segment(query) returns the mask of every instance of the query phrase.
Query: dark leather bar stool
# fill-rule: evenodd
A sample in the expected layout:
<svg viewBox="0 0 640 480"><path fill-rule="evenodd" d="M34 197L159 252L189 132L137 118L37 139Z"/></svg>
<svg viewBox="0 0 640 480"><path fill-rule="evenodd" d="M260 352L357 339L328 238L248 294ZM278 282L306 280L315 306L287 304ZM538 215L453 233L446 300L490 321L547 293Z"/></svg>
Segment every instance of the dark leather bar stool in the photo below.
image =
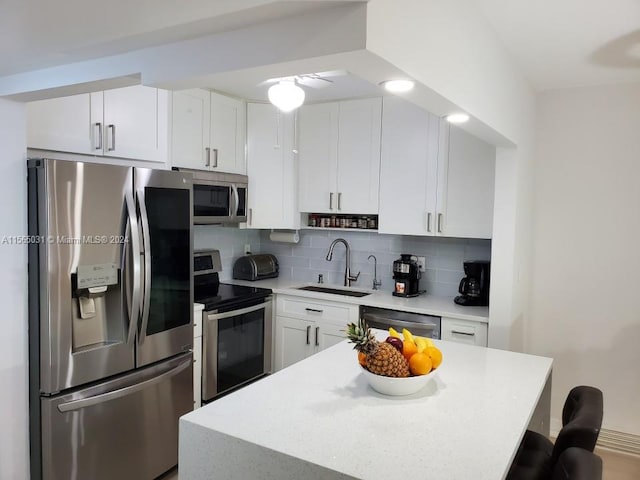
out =
<svg viewBox="0 0 640 480"><path fill-rule="evenodd" d="M570 447L579 447L589 452L593 452L601 427L603 414L603 394L599 389L588 386L579 386L573 388L568 395L563 408L562 417L563 426L558 435L555 444L546 437L538 433L527 430L522 441L518 452L507 476L507 480L546 480L550 478L554 467L562 453Z"/></svg>
<svg viewBox="0 0 640 480"><path fill-rule="evenodd" d="M602 480L603 466L602 459L597 455L586 450L576 447L571 447L562 452L554 466L551 480Z"/></svg>

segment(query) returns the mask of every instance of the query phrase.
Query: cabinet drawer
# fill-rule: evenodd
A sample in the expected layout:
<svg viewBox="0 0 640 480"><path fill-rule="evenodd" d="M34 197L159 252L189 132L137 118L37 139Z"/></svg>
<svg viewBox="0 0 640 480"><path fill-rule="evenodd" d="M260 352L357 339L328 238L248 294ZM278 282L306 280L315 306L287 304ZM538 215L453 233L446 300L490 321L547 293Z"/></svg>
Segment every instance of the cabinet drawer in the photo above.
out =
<svg viewBox="0 0 640 480"><path fill-rule="evenodd" d="M441 339L444 340L480 346L487 346L487 324L480 322L442 317L441 322Z"/></svg>
<svg viewBox="0 0 640 480"><path fill-rule="evenodd" d="M343 324L345 324L357 317L358 313L358 305L353 305L319 301L288 297L278 297L277 304L277 315L308 320L329 320Z"/></svg>

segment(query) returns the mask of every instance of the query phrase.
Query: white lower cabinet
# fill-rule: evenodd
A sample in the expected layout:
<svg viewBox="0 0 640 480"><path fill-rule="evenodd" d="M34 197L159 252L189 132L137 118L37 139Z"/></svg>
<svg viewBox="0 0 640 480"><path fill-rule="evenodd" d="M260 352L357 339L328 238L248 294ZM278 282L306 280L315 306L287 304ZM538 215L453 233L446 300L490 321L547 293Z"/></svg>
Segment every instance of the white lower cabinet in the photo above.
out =
<svg viewBox="0 0 640 480"><path fill-rule="evenodd" d="M488 327L486 323L468 320L454 319L456 318L441 317L441 339L444 340L486 347L488 344L488 339L487 335Z"/></svg>
<svg viewBox="0 0 640 480"><path fill-rule="evenodd" d="M201 407L202 391L202 337L203 305L199 304L194 304L194 332L193 355L193 383L194 409Z"/></svg>
<svg viewBox="0 0 640 480"><path fill-rule="evenodd" d="M340 342L346 339L345 332L347 323L358 321L359 307L355 305L321 301L314 299L310 300L300 297L277 295L276 304L275 370L277 371Z"/></svg>

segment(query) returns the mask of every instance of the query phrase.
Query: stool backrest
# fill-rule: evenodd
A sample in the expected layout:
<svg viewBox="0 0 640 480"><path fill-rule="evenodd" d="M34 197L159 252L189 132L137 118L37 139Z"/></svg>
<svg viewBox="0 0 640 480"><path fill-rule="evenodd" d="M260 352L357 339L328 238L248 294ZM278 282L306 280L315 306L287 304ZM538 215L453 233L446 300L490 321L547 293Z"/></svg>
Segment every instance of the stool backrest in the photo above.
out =
<svg viewBox="0 0 640 480"><path fill-rule="evenodd" d="M560 455L569 447L579 447L590 452L594 450L599 434L602 423L603 413L603 394L599 389L588 386L578 386L571 390L565 402L562 415L563 427L559 433L554 445L551 464L555 465Z"/></svg>

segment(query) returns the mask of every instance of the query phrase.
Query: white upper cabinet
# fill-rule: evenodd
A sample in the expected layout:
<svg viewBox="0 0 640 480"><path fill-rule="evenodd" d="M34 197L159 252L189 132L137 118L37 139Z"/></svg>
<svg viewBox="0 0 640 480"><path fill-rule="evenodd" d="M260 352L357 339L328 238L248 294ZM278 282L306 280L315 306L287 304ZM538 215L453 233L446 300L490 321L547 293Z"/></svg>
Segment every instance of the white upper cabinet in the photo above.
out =
<svg viewBox="0 0 640 480"><path fill-rule="evenodd" d="M492 238L492 228L495 164L495 148L414 105L397 97L385 97L384 102L380 183L379 233L478 238Z"/></svg>
<svg viewBox="0 0 640 480"><path fill-rule="evenodd" d="M300 109L299 158L299 187L300 211L306 212L333 213L378 214L378 202L380 155L380 138L382 99L374 98L304 106Z"/></svg>
<svg viewBox="0 0 640 480"><path fill-rule="evenodd" d="M435 220L437 189L438 136L439 119L421 108L397 97L384 97L381 150L379 232L383 233L413 235L431 235L435 233Z"/></svg>
<svg viewBox="0 0 640 480"><path fill-rule="evenodd" d="M295 147L295 113L283 113L271 104L248 103L247 108L247 174L249 178L248 211L247 228L282 229L298 229L300 225L300 218L297 206L297 171L294 151Z"/></svg>
<svg viewBox="0 0 640 480"><path fill-rule="evenodd" d="M173 92L173 112L172 165L186 168L246 174L245 150L246 138L246 105L244 101L200 89Z"/></svg>
<svg viewBox="0 0 640 480"><path fill-rule="evenodd" d="M83 94L27 103L27 139L28 147L48 150L151 161L166 162L168 145L168 91L142 86L133 86L88 94Z"/></svg>
<svg viewBox="0 0 640 480"><path fill-rule="evenodd" d="M494 147L456 127L443 121L441 140L449 149L444 149L438 165L438 195L439 233L445 236L453 237L492 238L495 183L495 162L496 152Z"/></svg>

